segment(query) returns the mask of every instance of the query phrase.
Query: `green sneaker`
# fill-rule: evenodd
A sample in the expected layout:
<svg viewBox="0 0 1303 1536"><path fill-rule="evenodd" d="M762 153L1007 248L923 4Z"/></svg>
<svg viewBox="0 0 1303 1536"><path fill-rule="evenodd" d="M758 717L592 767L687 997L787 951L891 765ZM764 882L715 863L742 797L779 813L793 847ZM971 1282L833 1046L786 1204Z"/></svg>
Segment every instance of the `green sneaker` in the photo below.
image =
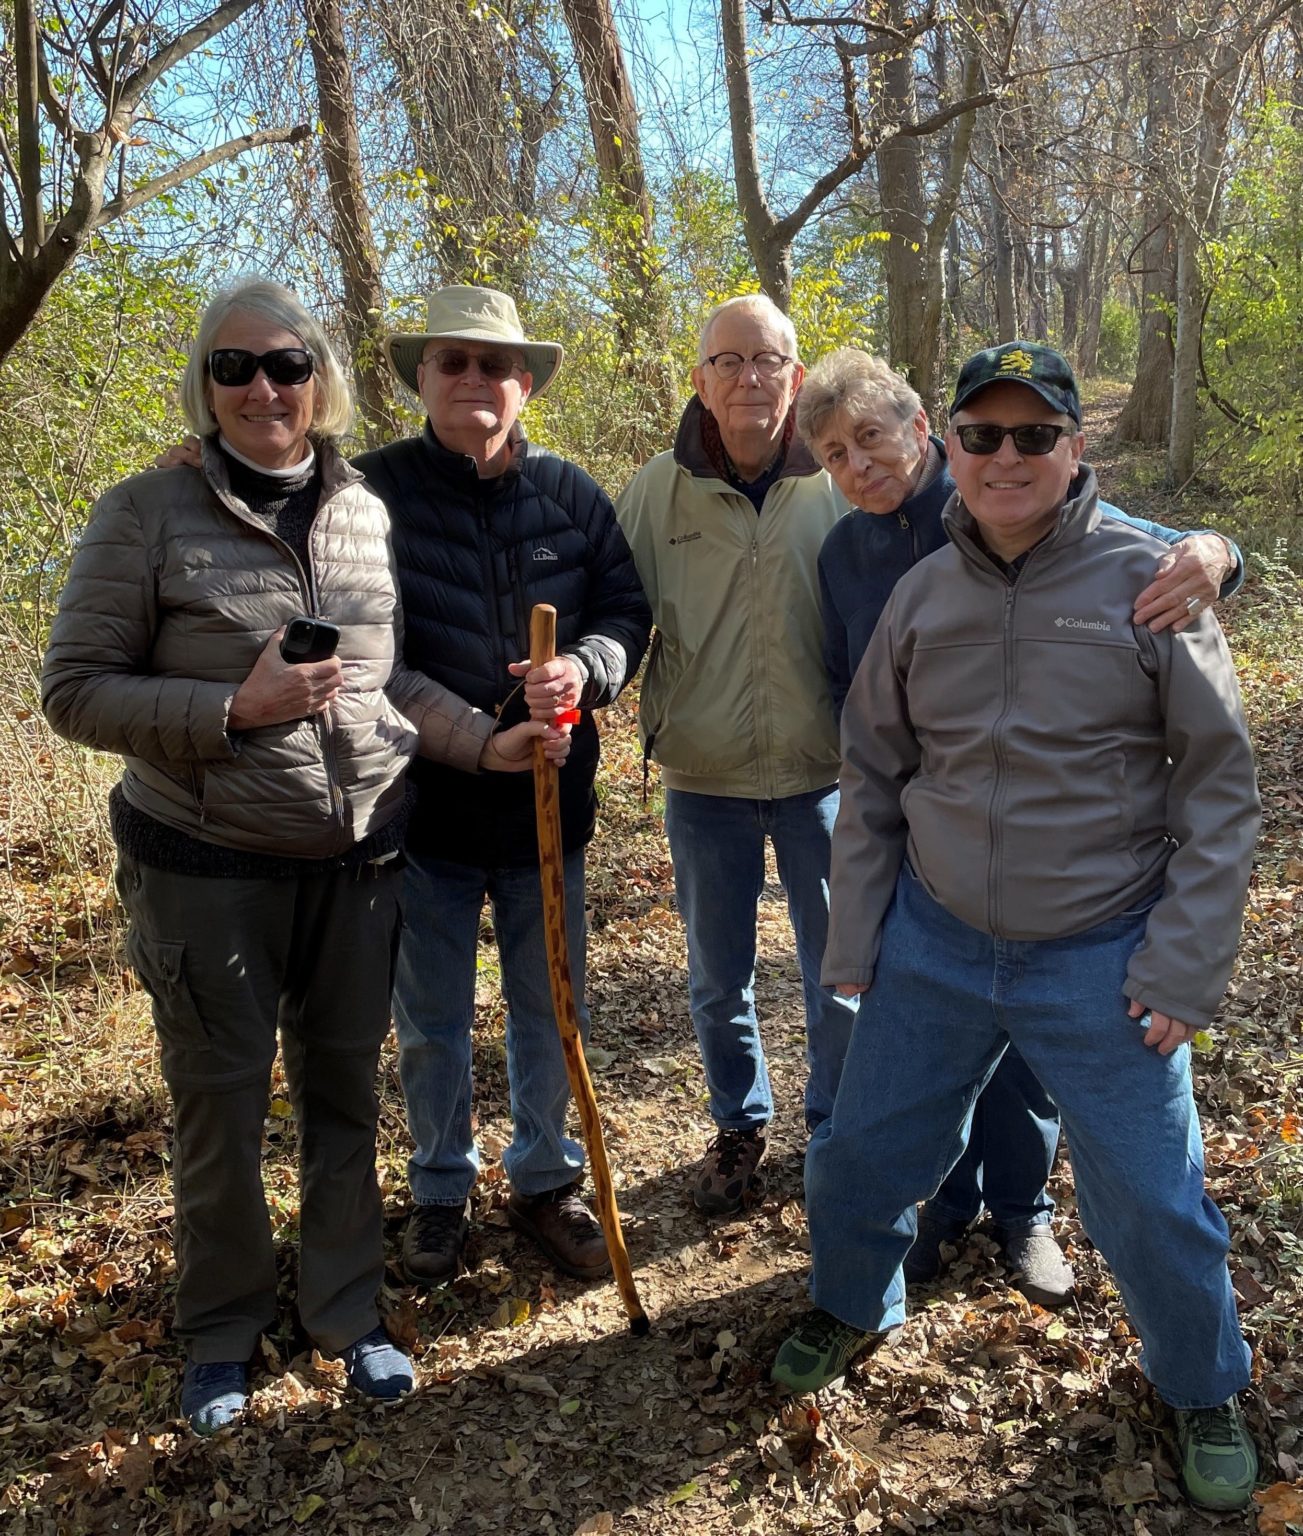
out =
<svg viewBox="0 0 1303 1536"><path fill-rule="evenodd" d="M843 1376L851 1362L875 1340L877 1334L858 1330L820 1309L813 1309L803 1317L798 1327L781 1346L771 1372L771 1379L794 1392L806 1393L820 1390Z"/></svg>
<svg viewBox="0 0 1303 1536"><path fill-rule="evenodd" d="M1258 1460L1254 1443L1235 1398L1229 1399L1224 1405L1214 1408L1175 1411L1180 1458L1179 1479L1192 1504L1212 1510L1227 1511L1245 1508L1251 1500L1258 1473Z"/></svg>

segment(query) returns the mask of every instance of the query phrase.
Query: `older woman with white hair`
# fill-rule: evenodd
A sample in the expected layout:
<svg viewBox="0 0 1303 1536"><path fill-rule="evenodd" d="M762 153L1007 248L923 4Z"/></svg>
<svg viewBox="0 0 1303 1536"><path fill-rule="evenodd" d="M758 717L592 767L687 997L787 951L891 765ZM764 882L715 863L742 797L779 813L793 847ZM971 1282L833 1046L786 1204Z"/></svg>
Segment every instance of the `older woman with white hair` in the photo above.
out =
<svg viewBox="0 0 1303 1536"><path fill-rule="evenodd" d="M409 1360L388 1341L375 1305L385 1265L375 1157L377 1057L389 1024L407 800L403 771L415 751L467 770L527 768L535 723L493 736L493 719L401 662L402 618L386 511L334 446L352 418L350 392L323 329L284 287L252 280L219 295L204 313L182 385L185 413L202 440L202 466L156 469L126 480L100 498L75 557L44 662L43 707L58 733L126 760L110 800L119 893L131 919L126 954L149 994L174 1111L173 1172L177 1266L176 1330L187 1349L181 1409L201 1435L222 1428L247 1404L249 1357L276 1314L276 1260L260 1174L261 1136L279 1029L300 1155L298 1316L317 1346L342 1358L351 1386L374 1398L395 1397L413 1385ZM283 650L288 630L306 649Z"/></svg>
<svg viewBox="0 0 1303 1536"><path fill-rule="evenodd" d="M797 429L854 509L829 532L818 557L826 662L833 702L838 714L891 592L911 566L946 543L942 512L955 489L941 440L930 433L927 414L913 386L881 358L845 347L827 355L808 372L797 405ZM985 1205L1008 1267L1026 1296L1045 1306L1062 1305L1071 1293L1074 1271L1051 1234L1053 1202L1045 1187L1058 1143L1059 1112L1017 1052L1011 1048L977 1102L967 1149L919 1219L918 1237L904 1265L906 1279L915 1284L935 1277L942 1267L944 1245L957 1243ZM1137 597L1135 622L1183 629L1197 611L1238 586L1243 574L1238 549L1216 533L1184 534L1125 514L1101 501L1102 513L1137 525L1177 547L1161 561L1154 582Z"/></svg>

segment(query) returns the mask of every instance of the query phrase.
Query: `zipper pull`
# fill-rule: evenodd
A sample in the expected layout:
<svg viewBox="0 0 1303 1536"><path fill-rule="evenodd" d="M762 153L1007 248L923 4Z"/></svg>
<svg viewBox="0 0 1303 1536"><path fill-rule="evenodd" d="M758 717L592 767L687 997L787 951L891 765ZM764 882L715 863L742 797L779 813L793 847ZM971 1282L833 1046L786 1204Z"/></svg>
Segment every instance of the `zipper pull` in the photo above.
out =
<svg viewBox="0 0 1303 1536"><path fill-rule="evenodd" d="M903 512L898 509L897 513L897 517L899 525L902 529L908 531L911 526L909 520Z"/></svg>

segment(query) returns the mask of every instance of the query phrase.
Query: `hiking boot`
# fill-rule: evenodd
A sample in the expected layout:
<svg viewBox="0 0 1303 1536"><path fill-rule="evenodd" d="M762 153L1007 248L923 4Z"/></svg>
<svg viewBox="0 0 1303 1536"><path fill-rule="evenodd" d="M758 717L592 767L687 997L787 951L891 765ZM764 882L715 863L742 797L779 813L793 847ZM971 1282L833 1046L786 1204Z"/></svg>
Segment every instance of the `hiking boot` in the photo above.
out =
<svg viewBox="0 0 1303 1536"><path fill-rule="evenodd" d="M771 1371L771 1380L799 1393L816 1392L843 1377L851 1362L878 1338L875 1333L861 1331L841 1321L829 1313L817 1308L805 1314L797 1328L780 1347Z"/></svg>
<svg viewBox="0 0 1303 1536"><path fill-rule="evenodd" d="M695 1206L706 1214L718 1215L736 1212L754 1200L764 1188L763 1178L757 1176L757 1168L764 1155L767 1140L760 1129L750 1131L722 1129L709 1144L698 1170L693 1195Z"/></svg>
<svg viewBox="0 0 1303 1536"><path fill-rule="evenodd" d="M609 1273L611 1266L604 1235L598 1221L580 1197L577 1182L536 1196L512 1192L507 1203L507 1213L510 1226L533 1240L560 1271L577 1279L594 1279Z"/></svg>
<svg viewBox="0 0 1303 1536"><path fill-rule="evenodd" d="M410 1284L425 1286L439 1285L452 1280L458 1272L468 1232L467 1205L463 1202L455 1205L425 1204L415 1206L404 1235L402 1249L402 1271Z"/></svg>
<svg viewBox="0 0 1303 1536"><path fill-rule="evenodd" d="M1190 1502L1206 1509L1226 1511L1242 1509L1250 1503L1258 1473L1258 1459L1254 1443L1235 1397L1218 1407L1175 1411L1180 1458L1179 1481Z"/></svg>
<svg viewBox="0 0 1303 1536"><path fill-rule="evenodd" d="M208 1437L230 1424L248 1406L248 1376L246 1362L213 1362L199 1363L188 1361L184 1369L181 1398L181 1411L196 1435Z"/></svg>
<svg viewBox="0 0 1303 1536"><path fill-rule="evenodd" d="M996 1228L993 1234L1003 1250L1005 1267L1010 1271L1010 1284L1032 1302L1049 1309L1059 1308L1069 1300L1076 1282L1072 1266L1057 1243L1048 1223L1006 1235Z"/></svg>
<svg viewBox="0 0 1303 1536"><path fill-rule="evenodd" d="M962 1242L968 1224L933 1210L929 1204L924 1206L918 1218L916 1238L903 1263L903 1274L907 1285L925 1284L937 1278L947 1263L940 1251L942 1243L958 1247Z"/></svg>
<svg viewBox="0 0 1303 1536"><path fill-rule="evenodd" d="M383 1400L392 1400L413 1389L414 1381L411 1360L392 1342L383 1326L378 1326L340 1353L351 1387L370 1397Z"/></svg>

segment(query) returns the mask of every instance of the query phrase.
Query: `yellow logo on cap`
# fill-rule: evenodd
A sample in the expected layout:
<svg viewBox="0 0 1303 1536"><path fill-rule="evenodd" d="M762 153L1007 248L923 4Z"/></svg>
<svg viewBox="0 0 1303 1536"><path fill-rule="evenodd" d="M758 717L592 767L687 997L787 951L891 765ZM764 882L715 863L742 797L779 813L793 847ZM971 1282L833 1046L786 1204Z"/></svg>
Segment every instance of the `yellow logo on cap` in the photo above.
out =
<svg viewBox="0 0 1303 1536"><path fill-rule="evenodd" d="M1028 377L1033 373L1034 360L1029 353L1021 349L1016 349L1006 354L1001 360L997 372L1003 375L1015 375L1021 377Z"/></svg>

